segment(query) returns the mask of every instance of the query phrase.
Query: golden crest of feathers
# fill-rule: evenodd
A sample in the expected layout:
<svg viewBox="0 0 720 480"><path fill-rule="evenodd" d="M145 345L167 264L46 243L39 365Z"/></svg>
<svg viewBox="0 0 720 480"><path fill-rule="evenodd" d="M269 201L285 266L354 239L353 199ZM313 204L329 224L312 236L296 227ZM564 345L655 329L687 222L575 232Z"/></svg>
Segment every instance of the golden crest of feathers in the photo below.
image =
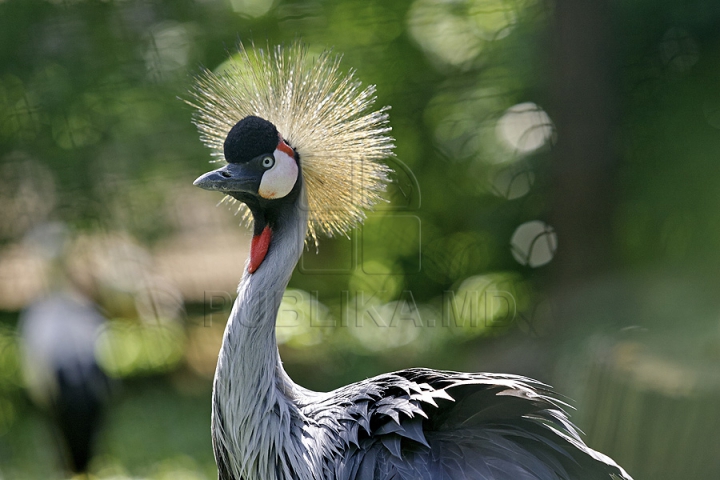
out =
<svg viewBox="0 0 720 480"><path fill-rule="evenodd" d="M266 119L275 125L282 136L299 153L309 210L308 236L317 244L319 233L327 235L343 234L365 218L365 211L380 201L388 181L389 167L379 162L392 155L393 139L389 135L387 107L372 111L375 89L374 85L363 88L352 72L344 74L339 71L340 56L327 51L312 59L306 46L296 43L288 47L280 46L266 50L254 48L250 50L241 45L237 57L220 73L203 71L193 92L194 102L189 102L198 109L195 121L203 141L219 161L224 160L223 143L230 129L242 118L253 115ZM247 224L251 218L250 211L241 203L238 210Z"/></svg>

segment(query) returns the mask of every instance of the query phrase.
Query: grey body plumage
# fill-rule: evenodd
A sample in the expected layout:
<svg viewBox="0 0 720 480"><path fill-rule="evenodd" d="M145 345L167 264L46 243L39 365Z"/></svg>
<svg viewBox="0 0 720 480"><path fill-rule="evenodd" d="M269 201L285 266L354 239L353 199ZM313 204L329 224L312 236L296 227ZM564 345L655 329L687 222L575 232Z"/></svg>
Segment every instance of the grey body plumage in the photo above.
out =
<svg viewBox="0 0 720 480"><path fill-rule="evenodd" d="M376 202L388 170L377 161L391 149L384 113L362 113L369 103L368 89L362 92L348 78L337 80L337 62L330 64L325 53L314 66L304 61L304 50L296 47L275 50L272 56L243 54L244 63L230 76L217 78L207 73L199 92L200 128L208 144L217 151L225 135L232 131L231 147L225 153L228 165L197 178L195 184L205 189L220 191L244 204L242 212L252 215L254 234L251 250L223 338L213 388L212 437L220 480L436 480L447 479L490 480L591 480L631 478L615 462L585 445L562 407L546 386L530 379L511 375L459 373L415 368L382 375L326 393L312 392L293 383L281 365L275 335L275 322L282 297L309 233L316 240L316 232L342 232L363 218L363 210ZM360 163L370 183L355 185L353 171ZM264 152L243 144L243 138L269 145ZM270 87L261 81L264 71L272 69ZM338 204L349 210L337 214ZM322 112L316 118L307 112Z"/></svg>

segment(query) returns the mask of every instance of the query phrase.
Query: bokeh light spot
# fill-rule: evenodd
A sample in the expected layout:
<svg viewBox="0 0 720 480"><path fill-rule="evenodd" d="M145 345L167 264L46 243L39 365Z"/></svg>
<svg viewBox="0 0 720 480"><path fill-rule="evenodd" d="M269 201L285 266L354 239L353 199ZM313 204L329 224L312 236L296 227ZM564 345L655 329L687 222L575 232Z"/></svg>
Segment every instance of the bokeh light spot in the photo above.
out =
<svg viewBox="0 0 720 480"><path fill-rule="evenodd" d="M274 0L230 0L232 8L236 13L253 17L260 17L268 13L274 4Z"/></svg>
<svg viewBox="0 0 720 480"><path fill-rule="evenodd" d="M511 149L520 153L526 154L534 151L545 145L554 135L554 127L547 113L534 103L526 102L514 106L508 109L497 122L497 135Z"/></svg>
<svg viewBox="0 0 720 480"><path fill-rule="evenodd" d="M443 314L443 323L448 327L451 334L467 337L474 337L486 333L488 327L507 326L513 321L519 307L523 306L527 301L525 293L520 286L520 277L513 273L500 272L471 276L462 282L456 293L444 297Z"/></svg>
<svg viewBox="0 0 720 480"><path fill-rule="evenodd" d="M414 341L421 333L423 324L420 313L415 304L407 299L403 299L363 309L357 312L358 317L356 321L349 323L351 335L366 349L370 351L381 351L400 347Z"/></svg>
<svg viewBox="0 0 720 480"><path fill-rule="evenodd" d="M11 75L5 75L0 80L0 137L3 137L26 141L31 140L35 137L40 127L40 116L38 102L34 95L26 90L21 79Z"/></svg>
<svg viewBox="0 0 720 480"><path fill-rule="evenodd" d="M152 78L156 80L164 80L170 78L174 75L183 73L188 63L191 45L190 32L187 26L174 22L163 22L153 27L150 34L149 43L144 56L148 74Z"/></svg>
<svg viewBox="0 0 720 480"><path fill-rule="evenodd" d="M454 65L460 65L474 59L480 52L483 41L476 34L472 20L466 15L466 2L461 0L441 3L430 0L416 0L411 7L408 14L408 23L411 36L432 58L444 63Z"/></svg>
<svg viewBox="0 0 720 480"><path fill-rule="evenodd" d="M528 166L521 163L519 164L510 166L502 169L495 174L491 181L492 191L497 196L511 200L520 198L529 193L535 180L535 176Z"/></svg>
<svg viewBox="0 0 720 480"><path fill-rule="evenodd" d="M276 322L276 336L278 344L288 344L295 347L307 347L320 343L323 338L323 327L333 322L328 317L328 308L307 292L297 289L288 289L284 293Z"/></svg>
<svg viewBox="0 0 720 480"><path fill-rule="evenodd" d="M534 268L542 266L550 262L554 256L557 249L558 241L556 233L552 227L541 221L528 221L522 224L516 229L511 238L511 250L514 257L520 264L529 266Z"/></svg>

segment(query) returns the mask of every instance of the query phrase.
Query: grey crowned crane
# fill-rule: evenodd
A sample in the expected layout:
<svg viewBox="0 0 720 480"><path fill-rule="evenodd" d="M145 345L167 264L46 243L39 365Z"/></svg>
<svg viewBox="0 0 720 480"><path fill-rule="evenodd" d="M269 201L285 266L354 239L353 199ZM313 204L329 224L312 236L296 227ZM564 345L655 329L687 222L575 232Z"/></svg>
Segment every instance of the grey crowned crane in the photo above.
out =
<svg viewBox="0 0 720 480"><path fill-rule="evenodd" d="M212 438L220 480L322 479L413 480L470 479L518 480L523 479L628 479L632 478L611 459L585 445L563 409L564 405L541 383L516 375L438 371L418 368L380 375L327 393L313 392L294 383L283 369L276 344L275 323L282 295L307 240L316 241L319 234L340 234L363 220L365 210L377 202L388 180L389 169L379 161L390 156L393 145L385 109L372 111L374 87L362 89L352 74L339 74L338 59L327 52L312 60L303 46L297 44L265 51L241 48L236 62L219 74L203 72L190 102L198 109L196 120L203 141L227 164L196 179L195 186L223 193L238 203L240 212L253 229L250 256L244 268L236 300L226 327L215 374L212 402Z"/></svg>
<svg viewBox="0 0 720 480"><path fill-rule="evenodd" d="M100 429L111 391L111 383L96 361L95 350L98 336L107 321L95 303L67 267L65 252L69 237L66 227L59 223L52 222L36 226L26 238L26 244L49 262L48 291L32 301L20 314L18 324L20 340L23 377L31 400L47 414L53 425L53 431L66 469L78 473L85 473L94 451L95 441Z"/></svg>
<svg viewBox="0 0 720 480"><path fill-rule="evenodd" d="M78 473L85 473L92 456L95 442L110 393L110 381L96 362L95 349L97 337L106 320L91 301L75 290L66 289L52 293L35 301L22 313L19 322L23 351L23 369L28 390L34 402L49 414L57 429L60 448L69 470Z"/></svg>

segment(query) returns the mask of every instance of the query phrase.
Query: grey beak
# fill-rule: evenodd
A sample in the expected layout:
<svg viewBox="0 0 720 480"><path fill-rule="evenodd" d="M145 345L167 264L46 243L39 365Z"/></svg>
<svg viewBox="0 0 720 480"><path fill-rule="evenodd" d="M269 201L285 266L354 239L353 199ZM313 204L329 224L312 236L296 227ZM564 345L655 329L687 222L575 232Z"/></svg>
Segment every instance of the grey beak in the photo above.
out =
<svg viewBox="0 0 720 480"><path fill-rule="evenodd" d="M233 192L256 193L260 180L255 173L250 171L241 164L237 164L229 163L223 167L204 174L197 178L192 184L206 190L219 191L224 193Z"/></svg>

